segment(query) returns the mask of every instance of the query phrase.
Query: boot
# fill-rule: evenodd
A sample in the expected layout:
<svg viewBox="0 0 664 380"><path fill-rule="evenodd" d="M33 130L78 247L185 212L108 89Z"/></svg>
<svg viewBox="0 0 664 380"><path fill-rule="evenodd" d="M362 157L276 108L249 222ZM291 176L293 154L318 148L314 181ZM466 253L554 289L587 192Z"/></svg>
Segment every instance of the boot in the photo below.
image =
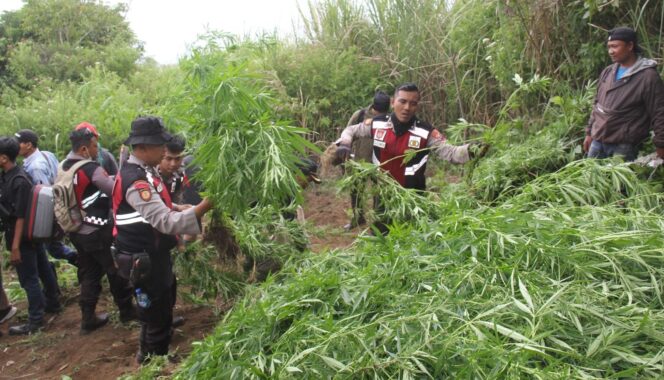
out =
<svg viewBox="0 0 664 380"><path fill-rule="evenodd" d="M109 320L108 314L106 313L95 314L94 308L86 307L82 307L82 318L80 332L81 335L86 335L103 326L107 324Z"/></svg>
<svg viewBox="0 0 664 380"><path fill-rule="evenodd" d="M149 356L144 353L142 349L139 348L139 349L135 356L136 363L140 366L140 365L147 364L149 361Z"/></svg>
<svg viewBox="0 0 664 380"><path fill-rule="evenodd" d="M43 326L43 322L29 322L22 325L13 326L8 329L9 335L30 335L37 332L41 330Z"/></svg>
<svg viewBox="0 0 664 380"><path fill-rule="evenodd" d="M183 326L185 323L185 318L182 316L174 316L172 320L172 327L175 328Z"/></svg>

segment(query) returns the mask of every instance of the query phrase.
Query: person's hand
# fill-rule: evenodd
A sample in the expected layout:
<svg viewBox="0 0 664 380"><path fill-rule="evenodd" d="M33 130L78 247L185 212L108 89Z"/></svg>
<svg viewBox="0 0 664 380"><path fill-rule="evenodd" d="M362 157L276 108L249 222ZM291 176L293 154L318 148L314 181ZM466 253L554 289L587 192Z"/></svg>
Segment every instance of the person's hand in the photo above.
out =
<svg viewBox="0 0 664 380"><path fill-rule="evenodd" d="M584 140L583 143L583 149L585 153L588 153L592 142L592 138L590 135L586 135ZM659 153L658 154L659 156Z"/></svg>
<svg viewBox="0 0 664 380"><path fill-rule="evenodd" d="M664 159L664 147L660 148L656 148L656 153L657 157Z"/></svg>
<svg viewBox="0 0 664 380"><path fill-rule="evenodd" d="M206 197L195 207L201 207L204 213L209 211L210 210L214 207L213 203L211 199L207 197Z"/></svg>
<svg viewBox="0 0 664 380"><path fill-rule="evenodd" d="M19 248L18 247L16 248L12 248L10 256L10 261L11 265L16 266L20 264L21 264L21 257Z"/></svg>
<svg viewBox="0 0 664 380"><path fill-rule="evenodd" d="M486 143L482 142L477 142L475 143L471 143L469 147L469 155L471 159L484 157L488 151L490 147L490 145Z"/></svg>
<svg viewBox="0 0 664 380"><path fill-rule="evenodd" d="M191 204L173 204L174 208L175 211L182 212L193 207Z"/></svg>
<svg viewBox="0 0 664 380"><path fill-rule="evenodd" d="M349 146L345 145L340 145L337 147L336 154L336 158L342 163L346 161L350 158L351 153L351 149Z"/></svg>

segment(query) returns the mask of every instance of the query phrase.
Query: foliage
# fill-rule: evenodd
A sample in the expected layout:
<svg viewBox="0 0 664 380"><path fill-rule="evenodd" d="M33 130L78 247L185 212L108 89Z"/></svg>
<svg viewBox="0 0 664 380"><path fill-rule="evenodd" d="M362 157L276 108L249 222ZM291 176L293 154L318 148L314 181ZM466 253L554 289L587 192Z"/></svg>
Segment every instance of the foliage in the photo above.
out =
<svg viewBox="0 0 664 380"><path fill-rule="evenodd" d="M307 142L303 136L306 131L289 125L277 119L272 103L273 95L266 86L265 79L259 75L247 70L247 62L243 60L235 61L230 53L222 49L215 40L209 40L207 47L192 51L192 56L181 64L187 76L168 110L170 123L188 130L198 142L196 159L201 167L201 179L207 192L226 214L234 216L239 215L254 205L283 207L299 194L299 186L296 181L296 162L306 154L305 149L317 150L314 145Z"/></svg>
<svg viewBox="0 0 664 380"><path fill-rule="evenodd" d="M492 201L502 196L509 195L524 184L544 173L555 171L575 159L580 152L578 146L585 127L586 113L593 98L594 91L592 85L583 90L552 97L545 107L531 107L531 111L513 113L526 101L522 96L531 97L542 92L543 86L532 78L529 82L521 82L520 85L508 99L500 112L500 118L495 128L471 126L483 132L483 140L493 144L493 148L484 160L468 173L468 178L476 195L485 201ZM451 136L458 136L468 125L462 124L452 130ZM543 116L539 121L532 116L539 108Z"/></svg>
<svg viewBox="0 0 664 380"><path fill-rule="evenodd" d="M386 238L367 238L355 250L307 256L285 267L281 282L271 281L247 294L210 337L200 344L176 378L277 378L302 377L405 378L532 377L565 378L614 377L661 377L661 329L664 318L662 298L661 211L641 208L635 198L618 191L611 181L592 182L599 193L612 193L612 199L576 202L555 195L553 188L565 188L558 178L566 178L564 171L539 178L539 184L553 189L539 197L546 202L536 203L518 196L497 208L460 208L456 194L426 208L433 212L408 217L422 220L397 221ZM625 166L605 166L599 161L586 161L575 168L581 173L599 170L617 177L627 174ZM525 188L523 194L540 194L540 189ZM627 175L620 188L636 179ZM621 198L630 208L611 200ZM643 187L641 195L655 196ZM399 204L388 200L385 205ZM397 188L397 184L382 183Z"/></svg>
<svg viewBox="0 0 664 380"><path fill-rule="evenodd" d="M0 64L0 79L7 84L28 88L37 83L40 78L49 78L58 81L73 80L77 81L83 79L87 68L102 64L106 69L126 78L135 70L137 61L142 54L142 50L124 17L127 7L123 4L110 7L96 0L26 0L22 8L13 12L5 12L0 18L0 48L5 61Z"/></svg>
<svg viewBox="0 0 664 380"><path fill-rule="evenodd" d="M164 379L168 376L160 376L169 362L166 356L156 356L150 359L149 363L141 366L139 371L135 373L127 374L119 377L120 380L145 380Z"/></svg>
<svg viewBox="0 0 664 380"><path fill-rule="evenodd" d="M186 251L176 254L174 266L180 279L179 281L182 285L191 287L185 295L189 300L197 302L206 302L213 301L220 296L226 299L230 299L240 294L244 287L244 281L234 268L230 265L219 262L219 254L214 246L196 243L187 247Z"/></svg>
<svg viewBox="0 0 664 380"><path fill-rule="evenodd" d="M379 67L367 57L363 55L354 48L342 49L320 45L303 44L282 48L268 63L283 87L289 107L289 115L302 127L307 128L312 134L311 139L315 140L334 141L354 111L360 108L370 106L375 90L382 88L389 92L388 85L380 78Z"/></svg>
<svg viewBox="0 0 664 380"><path fill-rule="evenodd" d="M36 88L26 97L19 97L17 93L6 92L0 103L0 133L4 135L13 134L16 130L24 128L32 129L40 135L41 148L52 151L62 158L70 149L68 135L76 124L87 121L97 126L101 134L100 144L117 151L128 134L130 123L137 115L158 108L154 105L145 104L141 94L130 88L115 74L100 67L89 68L81 84L71 83L57 83L45 80L40 87Z"/></svg>

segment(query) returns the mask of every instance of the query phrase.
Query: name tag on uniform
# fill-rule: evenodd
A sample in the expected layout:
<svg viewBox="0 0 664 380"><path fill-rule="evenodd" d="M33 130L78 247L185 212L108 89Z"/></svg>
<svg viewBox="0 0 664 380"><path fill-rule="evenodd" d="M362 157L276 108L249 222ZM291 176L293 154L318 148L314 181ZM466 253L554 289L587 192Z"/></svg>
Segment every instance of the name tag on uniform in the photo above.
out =
<svg viewBox="0 0 664 380"><path fill-rule="evenodd" d="M161 193L163 189L163 187L161 183L160 182L156 189L158 193Z"/></svg>
<svg viewBox="0 0 664 380"><path fill-rule="evenodd" d="M374 140L380 141L384 141L387 133L387 130L383 129L377 129L374 135Z"/></svg>
<svg viewBox="0 0 664 380"><path fill-rule="evenodd" d="M417 136L412 136L412 134L409 138L408 145L409 148L419 148L421 140L421 138Z"/></svg>
<svg viewBox="0 0 664 380"><path fill-rule="evenodd" d="M386 144L384 141L375 140L374 138L373 145L379 148L385 148Z"/></svg>

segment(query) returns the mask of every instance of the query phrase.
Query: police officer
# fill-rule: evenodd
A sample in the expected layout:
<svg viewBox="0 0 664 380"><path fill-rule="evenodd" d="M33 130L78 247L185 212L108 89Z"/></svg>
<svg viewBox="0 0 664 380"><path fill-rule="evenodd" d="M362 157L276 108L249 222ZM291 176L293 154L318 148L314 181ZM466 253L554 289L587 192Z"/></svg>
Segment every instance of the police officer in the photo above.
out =
<svg viewBox="0 0 664 380"><path fill-rule="evenodd" d="M359 123L355 125L348 126L342 133L336 155L343 161L349 158L351 151L351 144L355 139L363 137L371 137L373 141L372 163L379 165L404 187L420 190L425 190L426 186L425 169L430 153L434 153L437 158L459 164L465 163L471 159L472 152L469 145L455 146L444 143L442 139L442 135L429 124L416 117L420 99L420 93L418 87L412 83L406 83L396 89L392 103L393 113L373 118L370 123ZM411 149L418 152L405 164L404 160L405 152Z"/></svg>
<svg viewBox="0 0 664 380"><path fill-rule="evenodd" d="M111 293L120 313L120 320L124 323L136 318L136 311L132 304L131 288L126 280L118 276L111 254L112 236L111 204L110 199L114 182L96 159L99 153L96 134L86 128L79 128L70 134L72 150L62 164L61 168L63 172L71 171L76 163L85 160L89 161L78 168L74 176L74 190L78 206L83 212L83 223L78 231L70 233L70 239L79 252L78 267L78 278L81 289L79 300L82 316L80 333L85 335L108 323L108 313L96 315L95 311L101 289L101 278L107 276Z"/></svg>
<svg viewBox="0 0 664 380"><path fill-rule="evenodd" d="M421 191L426 190L426 182L425 171L430 152L437 158L458 164L462 164L468 161L476 155L480 157L485 154L488 147L484 144L455 146L444 143L441 134L428 123L421 120L416 116L420 99L420 93L418 87L412 83L406 83L396 89L392 103L393 113L373 118L370 123L360 123L349 126L342 132L337 153L338 160L345 161L350 157L352 140L363 137L372 137L373 143L372 162L386 171L399 183L404 187ZM416 152L411 159L404 163L405 154L408 150L412 150ZM376 223L376 227L384 233L388 232L386 226L382 223ZM375 200L375 208L379 211L382 207L379 200Z"/></svg>
<svg viewBox="0 0 664 380"><path fill-rule="evenodd" d="M206 197L198 205L185 209L172 203L168 190L162 182L155 168L161 161L164 155L164 145L173 138L165 130L162 119L154 117L139 117L132 122L130 135L125 144L132 147L132 152L116 178L113 191L113 209L115 220L116 246L120 255L127 255L133 258L134 270L139 272L139 276L132 276L132 281L137 293L149 299L139 299L139 320L141 324L137 362L143 364L150 355L167 355L172 333L171 329L172 325L175 281L170 253L177 243L176 234L200 234L200 218L213 207L211 203Z"/></svg>

